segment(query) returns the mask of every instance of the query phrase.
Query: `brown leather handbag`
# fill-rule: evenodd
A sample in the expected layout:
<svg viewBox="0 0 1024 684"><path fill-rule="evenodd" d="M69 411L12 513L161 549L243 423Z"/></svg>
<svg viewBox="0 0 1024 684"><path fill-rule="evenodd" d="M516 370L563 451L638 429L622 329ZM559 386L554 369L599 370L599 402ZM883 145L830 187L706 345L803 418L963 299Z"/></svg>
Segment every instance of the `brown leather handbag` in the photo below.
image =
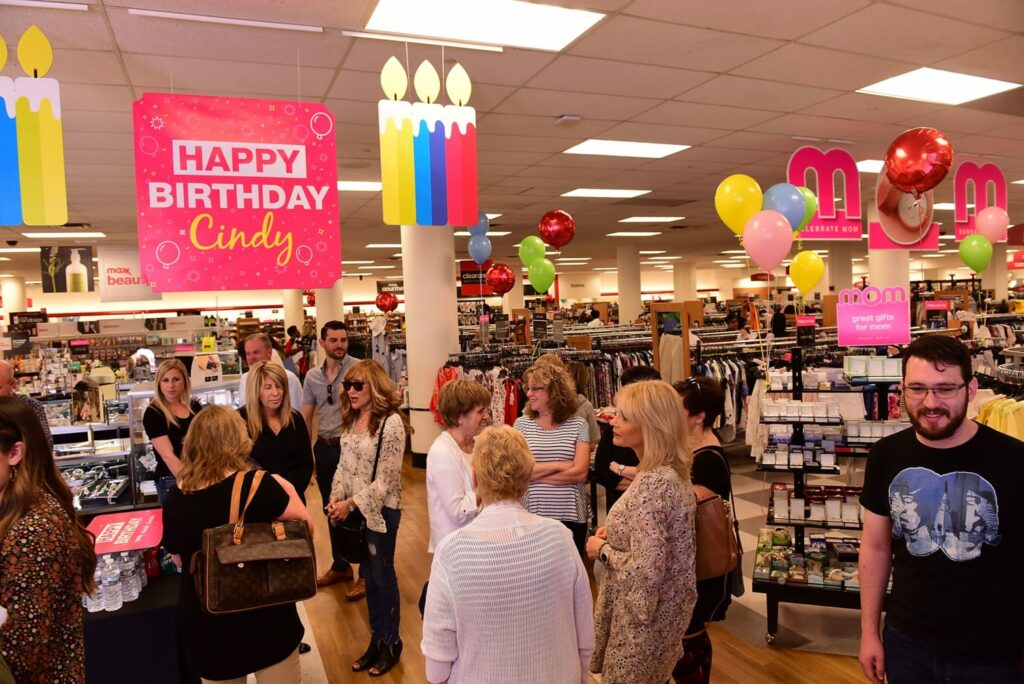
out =
<svg viewBox="0 0 1024 684"><path fill-rule="evenodd" d="M200 603L205 612L216 615L249 611L309 599L317 594L315 556L311 533L304 521L276 521L268 523L245 523L245 514L266 472L259 470L254 472L249 494L244 507L239 511L243 481L248 473L239 472L234 479L228 524L204 530L202 549L192 557L192 573Z"/></svg>
<svg viewBox="0 0 1024 684"><path fill-rule="evenodd" d="M696 577L698 581L720 577L728 574L736 568L738 557L737 539L730 509L719 495L703 485L694 485L693 489L697 500L696 513Z"/></svg>

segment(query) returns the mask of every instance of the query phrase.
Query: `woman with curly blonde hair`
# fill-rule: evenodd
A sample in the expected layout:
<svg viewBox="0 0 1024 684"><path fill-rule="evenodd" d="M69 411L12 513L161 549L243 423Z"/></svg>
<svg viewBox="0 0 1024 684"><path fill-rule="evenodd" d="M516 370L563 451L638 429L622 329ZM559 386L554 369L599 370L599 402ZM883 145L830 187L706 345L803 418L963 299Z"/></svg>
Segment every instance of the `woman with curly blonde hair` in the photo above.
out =
<svg viewBox="0 0 1024 684"><path fill-rule="evenodd" d="M590 435L586 421L575 415L578 402L575 387L564 368L548 363L536 363L524 373L524 387L528 396L523 415L516 420L514 427L523 434L536 461L531 482L523 501L527 510L535 514L561 521L573 534L574 543L582 556L586 537L590 503L585 487L590 465Z"/></svg>
<svg viewBox="0 0 1024 684"><path fill-rule="evenodd" d="M398 662L403 645L399 637L400 599L394 564L394 556L398 529L401 517L401 472L407 435L410 431L400 410L401 399L389 377L380 364L372 360L362 360L345 371L340 399L342 419L340 460L333 482L327 512L332 521L343 521L357 509L366 519L366 543L374 552L368 553L360 568L360 584L365 587L371 632L371 642L364 654L351 665L354 672L368 670L371 676L383 675Z"/></svg>
<svg viewBox="0 0 1024 684"><path fill-rule="evenodd" d="M233 491L236 486L236 476L242 472L240 501L250 500L245 516L246 522L268 522L276 520L300 520L310 524L309 515L290 482L277 475L267 475L254 487L255 471L247 471L251 442L244 422L234 410L224 406L210 406L197 413L185 439L177 485L168 492L163 513L164 545L170 552L182 555L183 576L179 598L179 621L189 662L203 681L243 680L248 674L255 673L258 681L300 682L301 676L298 647L304 632L294 603L231 614L211 615L201 608L192 576L192 556L201 549L204 530L228 523Z"/></svg>

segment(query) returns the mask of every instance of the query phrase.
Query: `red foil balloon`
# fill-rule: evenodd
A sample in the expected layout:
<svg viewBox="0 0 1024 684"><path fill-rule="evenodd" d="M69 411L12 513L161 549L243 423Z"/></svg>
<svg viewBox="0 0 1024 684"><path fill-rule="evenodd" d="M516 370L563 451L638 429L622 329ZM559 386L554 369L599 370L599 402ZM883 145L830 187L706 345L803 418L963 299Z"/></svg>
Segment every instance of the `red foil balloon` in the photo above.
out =
<svg viewBox="0 0 1024 684"><path fill-rule="evenodd" d="M953 158L952 146L942 132L932 128L913 128L899 135L889 147L885 157L885 172L893 186L905 193L912 193L918 196L936 187L946 176L951 166Z"/></svg>
<svg viewBox="0 0 1024 684"><path fill-rule="evenodd" d="M502 295L510 291L515 286L515 273L508 265L501 263L495 263L487 272L485 278L486 284L496 293Z"/></svg>
<svg viewBox="0 0 1024 684"><path fill-rule="evenodd" d="M397 308L399 302L397 296L390 292L381 292L376 298L375 302L378 309L386 313L393 311Z"/></svg>
<svg viewBox="0 0 1024 684"><path fill-rule="evenodd" d="M567 212L560 210L553 210L546 213L540 220L538 226L539 235L544 242L557 248L561 248L573 239L576 228L574 220Z"/></svg>

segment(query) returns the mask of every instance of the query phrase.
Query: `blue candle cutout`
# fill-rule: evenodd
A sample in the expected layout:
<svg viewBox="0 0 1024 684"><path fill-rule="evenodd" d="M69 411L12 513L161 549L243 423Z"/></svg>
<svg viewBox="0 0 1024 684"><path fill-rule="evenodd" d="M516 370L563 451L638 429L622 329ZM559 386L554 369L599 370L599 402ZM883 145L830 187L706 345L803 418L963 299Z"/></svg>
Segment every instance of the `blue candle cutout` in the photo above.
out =
<svg viewBox="0 0 1024 684"><path fill-rule="evenodd" d="M7 77L0 77L0 225L20 225L22 221L22 211L17 136L15 113L15 97L13 80Z"/></svg>
<svg viewBox="0 0 1024 684"><path fill-rule="evenodd" d="M447 197L445 141L445 125L439 120L434 123L434 129L430 134L430 169L432 200L431 204L433 211L433 225L447 225Z"/></svg>
<svg viewBox="0 0 1024 684"><path fill-rule="evenodd" d="M413 121L417 124L413 135L416 203L416 220L418 225L433 225L431 178L431 156L430 133L428 129L428 123L424 118L417 117L417 109L429 107L416 102L413 107Z"/></svg>

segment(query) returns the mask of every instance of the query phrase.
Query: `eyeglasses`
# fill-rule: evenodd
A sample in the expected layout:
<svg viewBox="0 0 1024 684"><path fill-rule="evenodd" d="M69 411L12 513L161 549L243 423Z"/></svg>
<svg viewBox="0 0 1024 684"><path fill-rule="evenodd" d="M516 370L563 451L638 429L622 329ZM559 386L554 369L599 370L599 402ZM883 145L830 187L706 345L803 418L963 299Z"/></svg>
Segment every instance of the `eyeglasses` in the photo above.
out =
<svg viewBox="0 0 1024 684"><path fill-rule="evenodd" d="M937 399L951 399L957 396L960 390L967 386L967 382L957 385L942 385L934 387L929 387L918 385L909 385L904 387L904 392L908 398L916 400L921 400L925 398L929 392L933 393Z"/></svg>
<svg viewBox="0 0 1024 684"><path fill-rule="evenodd" d="M354 389L358 392L363 390L365 383L364 381L343 381L342 385L345 391L348 391Z"/></svg>
<svg viewBox="0 0 1024 684"><path fill-rule="evenodd" d="M526 393L535 392L541 392L547 389L543 386L526 386Z"/></svg>

